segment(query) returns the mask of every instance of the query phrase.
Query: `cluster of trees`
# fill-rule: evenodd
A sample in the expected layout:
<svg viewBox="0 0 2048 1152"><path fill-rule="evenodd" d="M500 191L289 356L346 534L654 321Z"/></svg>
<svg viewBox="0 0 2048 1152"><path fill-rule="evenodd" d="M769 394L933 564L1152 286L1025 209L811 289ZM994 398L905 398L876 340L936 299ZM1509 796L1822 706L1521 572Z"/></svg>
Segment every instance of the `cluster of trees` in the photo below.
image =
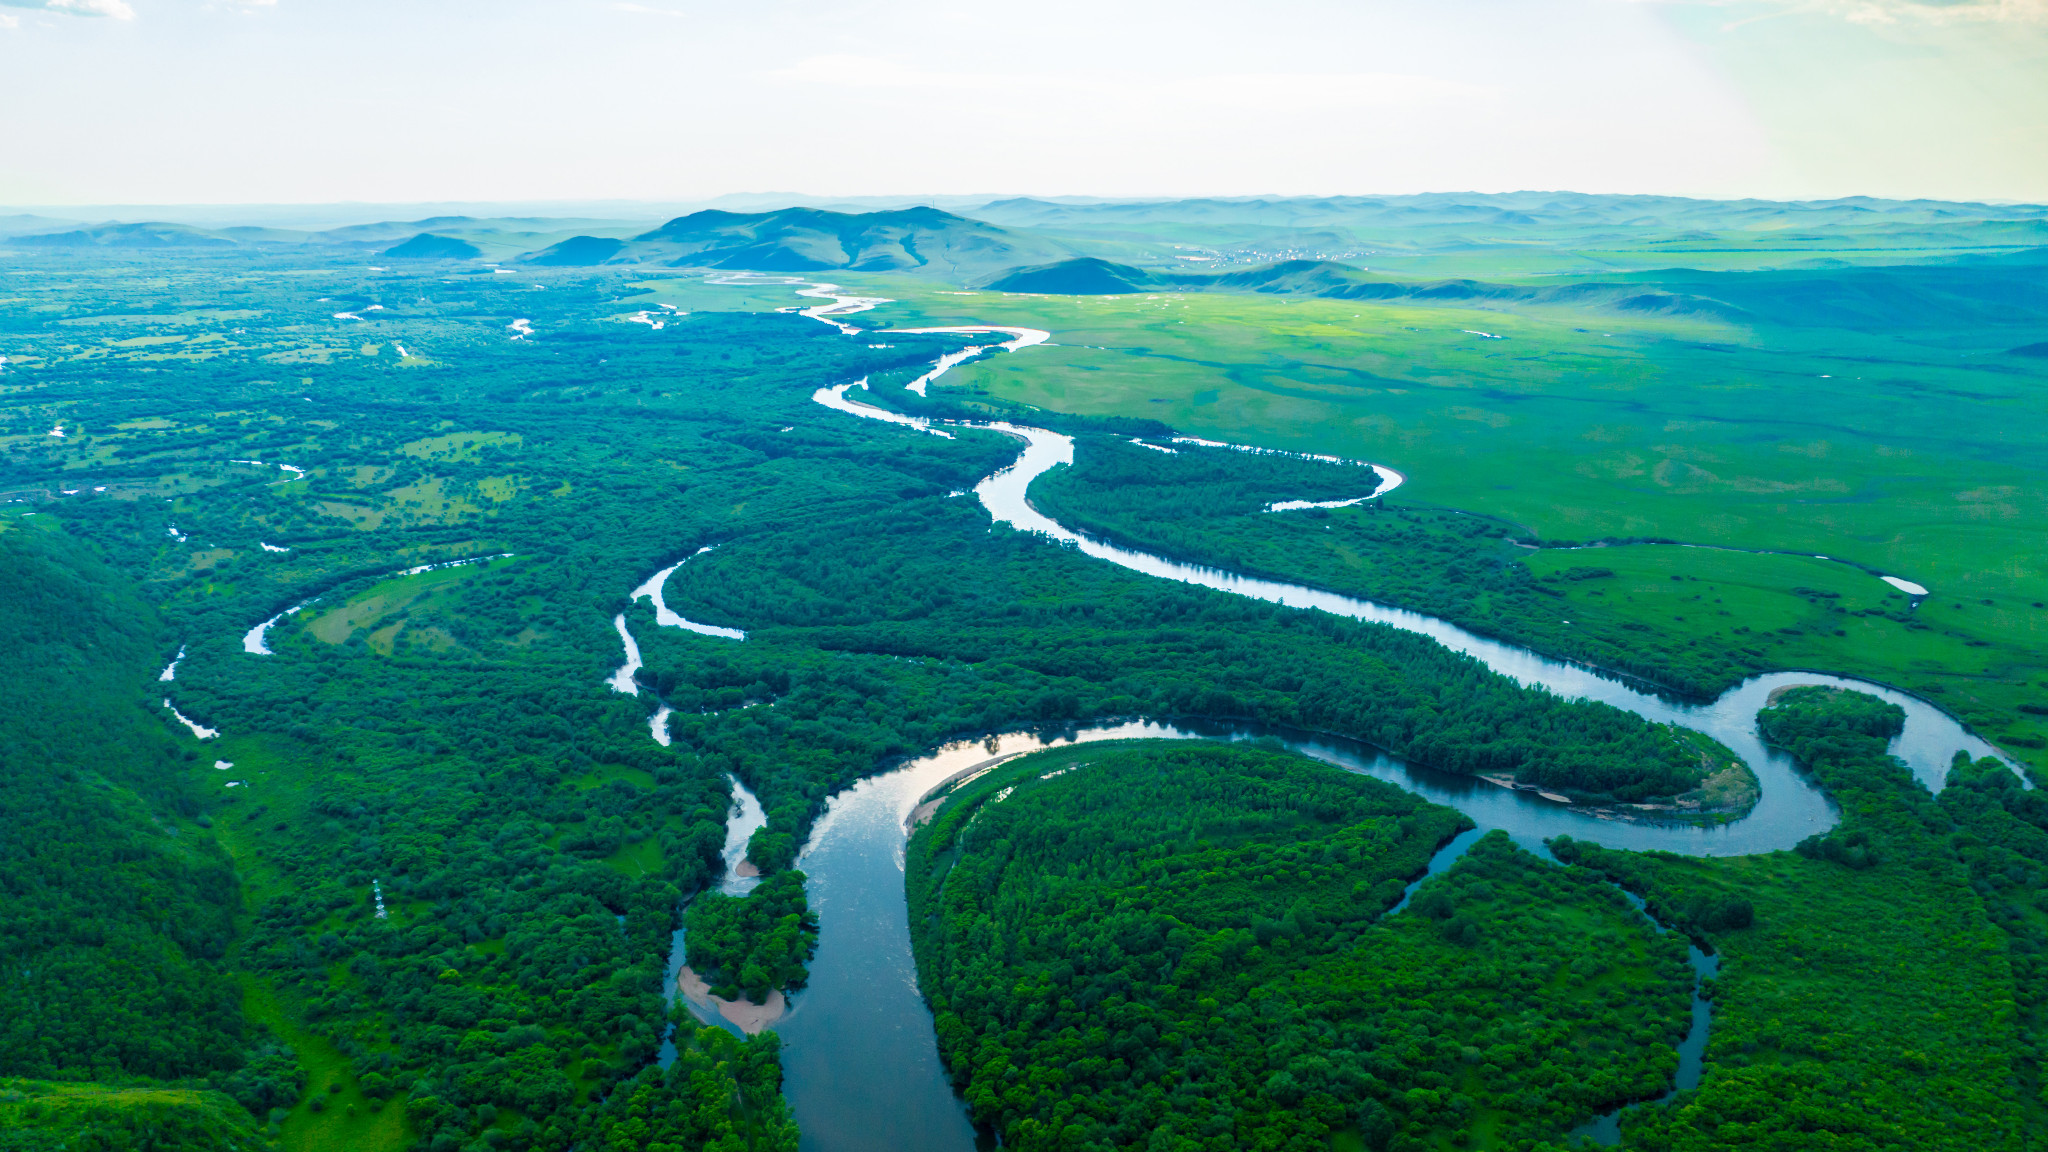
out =
<svg viewBox="0 0 2048 1152"><path fill-rule="evenodd" d="M596 1152L693 1152L705 1148L722 1152L796 1152L799 1131L781 1094L779 1038L771 1031L741 1040L720 1028L695 1028L686 1014L678 1012L677 1059L665 1069L651 1067L617 1089L587 1129L586 1147Z"/></svg>
<svg viewBox="0 0 2048 1152"><path fill-rule="evenodd" d="M690 967L704 977L721 999L737 999L742 995L756 1003L764 1002L772 990L802 988L808 979L806 963L815 948L818 924L806 901L804 872L792 870L768 875L749 894L735 897L716 892L704 893L691 903L686 916L686 956Z"/></svg>
<svg viewBox="0 0 2048 1152"><path fill-rule="evenodd" d="M1406 913L1382 919L1437 845L1470 822L1391 786L1289 754L1230 745L1094 746L1024 758L960 788L911 842L906 870L920 982L935 1011L942 1056L978 1116L1018 1149L1322 1149L1336 1132L1357 1132L1372 1149L1410 1150L1482 1139L1524 1149L1557 1137L1601 1108L1668 1087L1688 1017L1690 978L1679 938L1660 935L1607 883L1536 860L1496 832L1480 839L1450 870L1425 882Z"/></svg>
<svg viewBox="0 0 2048 1152"><path fill-rule="evenodd" d="M503 1107L487 1102L469 1107L443 1097L415 1092L405 1104L408 1121L427 1148L483 1147L518 1152L540 1149L582 1148L606 1152L795 1152L798 1130L780 1093L781 1074L778 1038L772 1032L742 1040L719 1028L699 1028L680 1010L671 1023L676 1055L666 1064L646 1063L631 1077L613 1085L604 1098L576 1108L565 1099Z"/></svg>
<svg viewBox="0 0 2048 1152"><path fill-rule="evenodd" d="M2042 1065L2048 1058L2048 882L2048 800L2038 788L2029 791L2006 765L1990 757L1973 761L1964 753L1957 753L1938 803L1956 826L1949 840L1969 873L1971 887L1984 904L1986 915L2004 936L2014 984L2015 1013L2019 1042L2013 1053L2014 1070L2020 1081L2019 1097L2029 1134L2048 1133L2048 1101L2041 1095L2048 1085Z"/></svg>
<svg viewBox="0 0 2048 1152"><path fill-rule="evenodd" d="M2032 859L1990 850L2002 834L2040 844L2039 806L2030 800L2001 803L2006 790L2024 797L2008 770L1961 764L1938 801L1885 748L1904 716L1896 707L1867 695L1811 686L1786 692L1758 717L1766 737L1796 755L1841 806L1842 824L1814 849L1729 859L1622 852L1581 843L1553 845L1559 854L1641 893L1654 914L1678 924L1723 958L1712 992L1714 1019L1702 1085L1665 1106L1634 1109L1622 1118L1625 1146L1661 1152L1747 1146L1812 1146L1821 1133L1833 1149L2030 1147L2048 1135L2038 1094L2041 979L2030 964L2040 913L2030 896L2017 902L2004 895L2031 877Z"/></svg>
<svg viewBox="0 0 2048 1152"><path fill-rule="evenodd" d="M1265 514L1268 504L1289 500L1349 500L1373 491L1378 477L1360 466L1188 446L1171 456L1131 444L1127 438L1096 434L1078 437L1074 465L1043 476L1033 484L1031 498L1048 515L1089 534L1181 559L1271 578L1298 581L1443 618L1474 632L1628 673L1694 696L1711 697L1763 667L1753 656L1721 645L1688 644L1684 638L1564 624L1552 584L1537 579L1521 559L1525 529L1487 517L1415 504L1397 495L1350 508Z"/></svg>

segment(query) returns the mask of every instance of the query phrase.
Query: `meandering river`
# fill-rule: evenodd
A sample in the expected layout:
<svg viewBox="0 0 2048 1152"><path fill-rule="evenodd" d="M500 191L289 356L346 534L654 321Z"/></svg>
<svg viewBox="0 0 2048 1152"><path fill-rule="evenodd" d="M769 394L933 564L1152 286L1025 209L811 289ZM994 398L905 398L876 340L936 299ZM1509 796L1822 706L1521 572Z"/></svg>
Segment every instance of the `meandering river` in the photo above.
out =
<svg viewBox="0 0 2048 1152"><path fill-rule="evenodd" d="M1773 673L1746 680L1710 703L1683 703L1656 696L1606 674L1475 634L1433 617L1308 587L1179 562L1087 537L1039 513L1026 498L1032 480L1073 459L1072 438L1048 430L1002 422L942 424L890 412L847 396L866 381L819 390L813 399L839 412L946 436L949 428L979 428L1015 437L1023 446L1016 461L978 483L973 492L994 519L1140 573L1304 609L1315 609L1426 635L1523 685L1610 704L1654 721L1710 734L1748 763L1761 784L1761 798L1749 816L1717 827L1624 821L1467 777L1434 772L1344 737L1246 726L1140 721L1051 732L1016 731L947 746L833 796L799 859L822 929L810 981L777 1028L784 1041L785 1089L802 1129L805 1152L964 1152L980 1142L940 1063L929 1012L918 990L910 946L902 870L907 818L929 791L962 769L1062 742L1136 738L1279 738L1289 747L1347 770L1391 781L1432 801L1461 809L1479 825L1435 855L1428 871L1446 869L1479 834L1498 828L1538 854L1545 838L1566 834L1623 849L1659 849L1695 855L1739 855L1784 849L1836 823L1835 807L1783 754L1762 744L1754 717L1777 687L1816 683L1870 693L1903 707L1907 724L1891 748L1929 788L1940 789L1952 754L1998 755L1946 713L1913 696L1853 678L1807 673ZM834 295L832 285L812 285L802 294L834 301L804 312L858 336L872 335L836 319L884 301ZM1709 1020L1702 1002L1685 1045L1681 1079L1696 1083ZM1384 469L1375 496L1398 484L1400 474ZM1612 1130L1604 1118L1587 1132L1606 1138ZM1196 450L1237 447L1180 440Z"/></svg>

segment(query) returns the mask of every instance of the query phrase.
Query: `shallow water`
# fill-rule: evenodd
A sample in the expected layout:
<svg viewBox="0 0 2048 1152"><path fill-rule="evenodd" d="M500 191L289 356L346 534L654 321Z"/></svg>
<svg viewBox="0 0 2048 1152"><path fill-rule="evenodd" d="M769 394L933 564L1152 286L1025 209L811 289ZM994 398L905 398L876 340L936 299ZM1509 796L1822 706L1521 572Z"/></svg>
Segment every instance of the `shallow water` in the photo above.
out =
<svg viewBox="0 0 2048 1152"><path fill-rule="evenodd" d="M309 600L291 607L256 625L243 637L243 648L246 653L254 655L270 655L274 654L267 644L267 634L269 629L288 616L295 614L317 601Z"/></svg>
<svg viewBox="0 0 2048 1152"><path fill-rule="evenodd" d="M617 614L613 621L615 629L620 637L624 651L624 661L605 682L615 691L630 695L637 695L639 690L634 676L643 664L637 643L628 628L623 614Z"/></svg>
<svg viewBox="0 0 2048 1152"><path fill-rule="evenodd" d="M741 875L738 867L745 861L749 839L766 823L765 812L755 794L736 778L728 776L733 796L733 805L728 817L725 843L722 850L725 871L719 883L719 890L729 895L746 895L758 882L758 877Z"/></svg>
<svg viewBox="0 0 2048 1152"><path fill-rule="evenodd" d="M929 371L905 385L906 389L921 396L926 395L927 386L952 368L993 348L1009 351L1042 343L1050 339L1050 331L1029 328L975 326L949 326L882 330L881 334L957 334L961 335L1002 334L1010 336L1011 340L991 345L974 345L942 356Z"/></svg>
<svg viewBox="0 0 2048 1152"><path fill-rule="evenodd" d="M726 867L716 887L726 895L745 896L758 882L758 877L739 875L738 866L745 858L746 846L754 831L765 825L766 817L757 797L736 778L727 776L734 797L727 814L725 843L722 852ZM672 932L663 990L664 999L672 1008L678 996L678 978L686 963L686 929L678 928ZM692 1016L701 1023L724 1028L738 1035L745 1035L727 1020L695 1003L686 1001ZM665 1068L677 1057L672 1026L665 1032L657 1063ZM665 716L669 709L664 705L660 712Z"/></svg>
<svg viewBox="0 0 2048 1152"><path fill-rule="evenodd" d="M657 625L675 627L702 634L744 641L746 633L742 630L699 623L689 620L674 612L667 606L663 597L663 589L670 576L690 559L711 551L713 546L706 546L698 549L692 556L658 571L630 593L629 599L648 598L655 609Z"/></svg>
<svg viewBox="0 0 2048 1152"><path fill-rule="evenodd" d="M218 730L205 727L192 720L179 712L169 699L165 698L163 702L164 707L168 709L176 720L190 729L196 738L203 740L215 738L220 734Z"/></svg>

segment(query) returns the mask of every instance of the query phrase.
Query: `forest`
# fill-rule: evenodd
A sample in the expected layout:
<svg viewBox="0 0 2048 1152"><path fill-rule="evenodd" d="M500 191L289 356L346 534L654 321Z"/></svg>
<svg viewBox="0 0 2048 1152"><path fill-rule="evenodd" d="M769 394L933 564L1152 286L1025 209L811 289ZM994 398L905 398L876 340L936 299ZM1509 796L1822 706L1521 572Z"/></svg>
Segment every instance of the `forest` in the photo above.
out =
<svg viewBox="0 0 2048 1152"><path fill-rule="evenodd" d="M125 1073L172 1081L233 1070L252 1036L226 959L242 899L232 864L212 833L203 763L151 713L145 691L165 637L154 609L82 543L33 519L0 532L0 666L9 685L6 736L0 743L0 817L9 832L0 841L0 952L10 963L0 987L0 1074L85 1081Z"/></svg>
<svg viewBox="0 0 2048 1152"><path fill-rule="evenodd" d="M726 999L745 998L761 1004L774 989L802 989L808 976L805 965L816 945L817 917L809 910L804 891L806 875L794 869L773 873L743 897L708 892L691 901L686 916L687 963L711 984L713 995Z"/></svg>
<svg viewBox="0 0 2048 1152"><path fill-rule="evenodd" d="M1551 844L1559 858L1612 879L1644 897L1652 914L1676 923L1724 959L1713 990L1714 1018L1704 1081L1667 1107L1635 1109L1622 1118L1627 1147L1660 1150L1759 1147L1982 1149L2032 1146L2043 1131L2037 1034L2042 990L2030 922L2040 911L2011 897L2037 857L2001 854L1993 845L2041 838L2041 812L2026 793L2006 767L1959 762L1937 799L1884 749L1903 717L1897 707L1865 695L1815 687L1788 690L1758 718L1766 736L1795 755L1842 806L1842 824L1796 851L1725 860L1621 852L1566 840Z"/></svg>
<svg viewBox="0 0 2048 1152"><path fill-rule="evenodd" d="M975 1113L1016 1148L1313 1149L1348 1131L1376 1150L1455 1145L1546 1146L1599 1110L1662 1090L1677 1066L1672 1044L1685 1032L1690 978L1681 941L1659 933L1613 887L1582 869L1563 870L1492 832L1388 917L1433 850L1471 821L1385 784L1285 752L1213 745L1152 743L1054 752L1021 759L958 789L912 841L906 870L921 983L934 1009L943 1055Z"/></svg>

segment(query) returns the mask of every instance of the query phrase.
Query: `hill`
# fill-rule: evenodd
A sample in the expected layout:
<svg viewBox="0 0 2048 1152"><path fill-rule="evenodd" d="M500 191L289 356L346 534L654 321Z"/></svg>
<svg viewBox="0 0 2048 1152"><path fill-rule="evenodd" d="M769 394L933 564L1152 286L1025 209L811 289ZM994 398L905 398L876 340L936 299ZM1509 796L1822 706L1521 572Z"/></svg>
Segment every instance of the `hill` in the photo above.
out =
<svg viewBox="0 0 2048 1152"><path fill-rule="evenodd" d="M526 262L543 266L591 266L606 263L626 246L626 241L615 238L578 235L523 258Z"/></svg>
<svg viewBox="0 0 2048 1152"><path fill-rule="evenodd" d="M55 249L71 249L100 247L156 249L161 248L222 248L236 246L235 240L223 234L182 224L155 222L111 223L63 232L20 235L9 238L8 243L19 246Z"/></svg>
<svg viewBox="0 0 2048 1152"><path fill-rule="evenodd" d="M759 214L706 210L675 219L630 241L610 262L650 263L776 272L807 272L832 270L925 272L949 276L980 276L1018 265L1073 255L1066 247L930 207L866 213L841 213L801 207Z"/></svg>
<svg viewBox="0 0 2048 1152"><path fill-rule="evenodd" d="M1740 323L1768 323L1790 327L1882 331L1946 326L2031 327L2048 323L2048 288L2035 265L2009 264L1858 267L1751 272L1715 272L1681 269L1614 275L1541 286L1464 278L1426 280L1389 277L1334 260L1289 260L1221 273L1159 272L1085 256L1052 264L1014 268L981 283L994 290L1065 295L1092 295L1162 291L1189 292L1238 291L1351 300L1452 302L1593 307L1633 313L1705 317ZM2010 348L2012 356L2044 356L2045 343Z"/></svg>
<svg viewBox="0 0 2048 1152"><path fill-rule="evenodd" d="M1091 257L1081 257L1050 264L1014 268L986 283L986 287L1001 291L1066 295L1096 295L1129 293L1147 290L1158 286L1160 278L1138 268Z"/></svg>
<svg viewBox="0 0 2048 1152"><path fill-rule="evenodd" d="M1750 270L1993 259L2041 246L2048 237L2048 207L1848 198L1828 201L1700 200L1679 197L1591 195L1562 192L1521 192L1502 194L1438 193L1408 196L1266 197L1086 203L1012 198L960 211L1006 228L1030 228L1084 252L1155 268L1193 259L1241 265L1285 259L1350 260L1368 258L1375 271L1400 270L1411 277L1457 275L1519 279L1535 274L1590 274L1680 266Z"/></svg>
<svg viewBox="0 0 2048 1152"><path fill-rule="evenodd" d="M421 233L399 244L385 250L380 254L386 257L405 259L469 259L481 255L481 249L474 244L460 238Z"/></svg>

